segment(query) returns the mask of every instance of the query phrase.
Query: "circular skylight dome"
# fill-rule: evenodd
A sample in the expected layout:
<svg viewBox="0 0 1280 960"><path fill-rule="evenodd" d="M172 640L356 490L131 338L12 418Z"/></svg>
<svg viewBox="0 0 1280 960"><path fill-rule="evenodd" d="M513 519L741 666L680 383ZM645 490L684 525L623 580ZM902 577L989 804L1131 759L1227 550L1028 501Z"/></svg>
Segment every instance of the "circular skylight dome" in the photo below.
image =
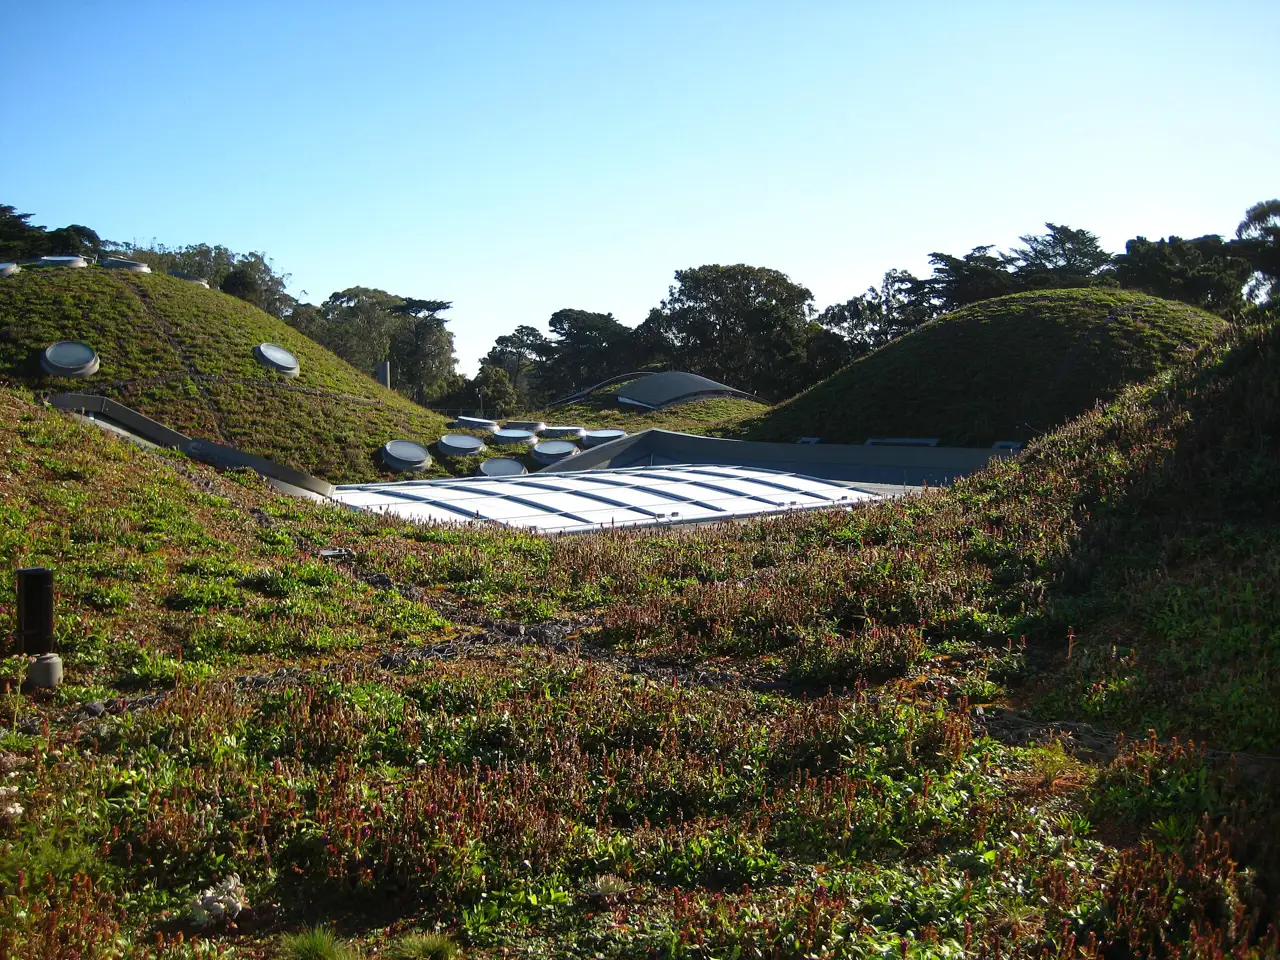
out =
<svg viewBox="0 0 1280 960"><path fill-rule="evenodd" d="M587 431L584 436L584 445L589 448L623 438L627 436L626 431L619 429L602 429Z"/></svg>
<svg viewBox="0 0 1280 960"><path fill-rule="evenodd" d="M547 426L542 432L543 436L553 439L580 439L585 435L586 431L582 426Z"/></svg>
<svg viewBox="0 0 1280 960"><path fill-rule="evenodd" d="M431 458L427 450L419 444L405 440L393 440L384 445L382 449L382 458L386 465L396 470L422 470L431 464Z"/></svg>
<svg viewBox="0 0 1280 960"><path fill-rule="evenodd" d="M522 475L527 473L526 467L518 460L510 458L498 457L483 461L479 466L479 474L488 477L504 477Z"/></svg>
<svg viewBox="0 0 1280 960"><path fill-rule="evenodd" d="M485 444L480 438L463 434L448 434L441 437L437 444L437 449L441 455L451 457L463 457L476 455L485 450Z"/></svg>
<svg viewBox="0 0 1280 960"><path fill-rule="evenodd" d="M504 428L495 432L492 436L494 442L501 445L527 445L534 441L534 435L531 431L523 429Z"/></svg>
<svg viewBox="0 0 1280 960"><path fill-rule="evenodd" d="M117 257L109 257L100 261L100 266L109 269L120 269L140 273L150 273L151 269L149 265L143 262Z"/></svg>
<svg viewBox="0 0 1280 960"><path fill-rule="evenodd" d="M509 421L503 426L510 430L520 430L529 432L533 434L538 434L545 430L547 425L543 422L539 421Z"/></svg>
<svg viewBox="0 0 1280 960"><path fill-rule="evenodd" d="M538 444L533 448L533 456L540 463L547 465L563 460L578 453L578 447L570 441L562 440L549 440Z"/></svg>
<svg viewBox="0 0 1280 960"><path fill-rule="evenodd" d="M498 423L492 420L482 418L458 416L453 424L456 428L467 429L492 433L498 429Z"/></svg>
<svg viewBox="0 0 1280 960"><path fill-rule="evenodd" d="M0 277L7 277L20 272L21 268L17 263L9 262L0 263Z"/></svg>
<svg viewBox="0 0 1280 960"><path fill-rule="evenodd" d="M46 256L40 258L39 263L42 266L55 267L65 267L80 268L88 266L88 262L84 257L73 255L71 256Z"/></svg>
<svg viewBox="0 0 1280 960"><path fill-rule="evenodd" d="M44 350L41 359L41 366L45 372L55 376L70 377L90 377L99 371L99 359L94 349L85 343L77 341L61 341L51 345Z"/></svg>
<svg viewBox="0 0 1280 960"><path fill-rule="evenodd" d="M272 343L261 343L254 350L255 358L263 365L287 377L295 377L299 375L300 369L298 359L289 351L283 347Z"/></svg>

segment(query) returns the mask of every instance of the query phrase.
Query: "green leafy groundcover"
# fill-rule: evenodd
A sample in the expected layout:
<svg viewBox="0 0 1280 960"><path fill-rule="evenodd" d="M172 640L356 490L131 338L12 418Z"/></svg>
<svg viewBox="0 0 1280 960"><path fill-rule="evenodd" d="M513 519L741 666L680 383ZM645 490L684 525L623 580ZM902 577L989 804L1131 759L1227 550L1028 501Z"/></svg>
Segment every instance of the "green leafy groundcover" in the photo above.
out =
<svg viewBox="0 0 1280 960"><path fill-rule="evenodd" d="M1274 757L1279 736L1275 601L1280 359L1273 330L1242 331L953 489L858 509L722 527L541 538L504 530L422 527L273 496L254 478L144 454L10 393L0 394L0 549L8 566L48 564L57 570L66 683L53 694L18 694L21 658L6 659L0 751L0 957L293 956L307 944L393 957L435 930L473 957L1268 957L1280 950L1274 926L1280 880ZM201 892L235 874L249 909L201 929L190 907ZM1064 743L1049 735L1046 721L1090 721ZM349 560L321 560L327 546L346 547Z"/></svg>
<svg viewBox="0 0 1280 960"><path fill-rule="evenodd" d="M444 432L444 419L380 385L281 321L233 297L168 276L135 274L95 268L76 270L27 270L0 283L0 376L52 393L67 391L105 394L183 433L217 440L338 482L364 481L388 476L376 453L387 440L402 438L430 444ZM51 343L63 339L83 340L93 346L102 360L99 374L87 380L42 377L38 353ZM300 358L300 376L289 380L269 371L254 360L253 347L262 342L280 343Z"/></svg>
<svg viewBox="0 0 1280 960"><path fill-rule="evenodd" d="M1020 293L975 304L938 319L872 353L792 399L759 416L726 428L727 435L790 442L801 436L820 436L828 442L859 443L872 436L937 437L945 444L987 446L999 440L1028 440L1088 411L1098 400L1109 401L1126 385L1146 378L1189 354L1221 332L1226 322L1197 308L1141 294L1103 288Z"/></svg>

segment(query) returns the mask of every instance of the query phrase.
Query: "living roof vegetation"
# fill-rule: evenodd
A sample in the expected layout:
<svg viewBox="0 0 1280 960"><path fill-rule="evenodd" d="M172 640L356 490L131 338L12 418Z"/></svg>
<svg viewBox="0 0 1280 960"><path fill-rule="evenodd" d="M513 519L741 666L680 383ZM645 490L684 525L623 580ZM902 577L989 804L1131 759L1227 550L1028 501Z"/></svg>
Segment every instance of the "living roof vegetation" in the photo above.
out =
<svg viewBox="0 0 1280 960"><path fill-rule="evenodd" d="M428 528L270 495L258 479L143 452L10 393L0 394L0 549L7 567L45 563L57 569L67 682L53 694L16 694L21 659L8 659L0 765L8 772L0 851L0 952L16 956L192 956L188 907L202 890L235 872L252 910L199 936L253 958L278 955L279 936L323 924L370 950L410 928L442 929L474 956L1020 956L1260 958L1280 950L1272 922L1280 876L1273 756L1280 736L1280 615L1274 581L1280 565L1280 351L1273 328L1240 332L1035 443L1022 455L941 491L854 510L687 531L622 532L547 540L513 531Z"/></svg>
<svg viewBox="0 0 1280 960"><path fill-rule="evenodd" d="M614 384L580 400L521 415L519 419L544 421L549 425L579 425L589 429L619 428L632 432L656 428L692 433L706 433L724 424L730 424L765 413L769 408L765 405L746 398L721 396L696 399L659 410L646 411L639 408L620 406L616 394L626 383Z"/></svg>
<svg viewBox="0 0 1280 960"><path fill-rule="evenodd" d="M380 385L281 321L236 298L173 277L92 268L80 270L29 270L0 282L0 376L51 393L70 392L103 394L187 435L219 441L335 482L353 482L392 477L379 456L382 445L396 438L430 444L444 432L444 419ZM97 350L102 368L88 379L44 377L40 369L38 352L58 340L82 340ZM288 379L264 367L254 356L255 347L264 342L282 345L300 360L299 376Z"/></svg>
<svg viewBox="0 0 1280 960"><path fill-rule="evenodd" d="M1222 331L1226 321L1203 310L1150 296L1105 288L1021 293L977 303L932 321L862 358L803 393L740 425L726 425L720 432L748 439L791 442L802 436L820 436L826 442L860 443L871 437L938 437L944 445L988 446L999 440L1027 441L1082 414L1097 402L1110 400L1127 384L1140 381L1180 360Z"/></svg>

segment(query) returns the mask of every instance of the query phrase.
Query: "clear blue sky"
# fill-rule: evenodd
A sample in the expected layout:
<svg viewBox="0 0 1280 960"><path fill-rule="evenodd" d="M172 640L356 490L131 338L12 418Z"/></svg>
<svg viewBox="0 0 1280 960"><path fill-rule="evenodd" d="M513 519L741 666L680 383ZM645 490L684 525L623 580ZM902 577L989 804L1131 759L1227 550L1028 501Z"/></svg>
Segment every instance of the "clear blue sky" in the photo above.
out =
<svg viewBox="0 0 1280 960"><path fill-rule="evenodd" d="M606 311L634 325L664 296L675 269L707 263L747 263L780 269L812 289L819 307L856 295L892 266L925 272L930 250L962 254L978 243L1008 246L1047 220L1092 229L1114 250L1132 235L1230 233L1250 203L1280 194L1280 73L1272 46L1280 31L1280 2L1208 2L700 2L198 3L1 3L0 198L50 226L84 222L108 239L214 243L267 253L312 303L351 285L381 287L402 295L453 300L452 327L466 373L499 335L523 323L541 326L561 306Z"/></svg>

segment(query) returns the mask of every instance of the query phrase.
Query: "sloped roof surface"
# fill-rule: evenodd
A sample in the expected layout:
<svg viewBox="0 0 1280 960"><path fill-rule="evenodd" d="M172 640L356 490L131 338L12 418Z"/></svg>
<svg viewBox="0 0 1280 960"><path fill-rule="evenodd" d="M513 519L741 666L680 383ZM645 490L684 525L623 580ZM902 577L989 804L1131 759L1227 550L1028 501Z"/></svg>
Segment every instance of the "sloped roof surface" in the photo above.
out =
<svg viewBox="0 0 1280 960"><path fill-rule="evenodd" d="M710 522L796 510L842 507L879 498L875 495L808 477L746 467L665 467L549 475L542 473L524 476L349 485L336 487L332 498L353 508L388 513L419 523L485 521L543 532L585 532L613 527Z"/></svg>
<svg viewBox="0 0 1280 960"><path fill-rule="evenodd" d="M668 406L698 397L718 394L751 397L748 393L699 375L685 372L667 371L644 376L624 385L617 393L619 401L649 408L658 408Z"/></svg>

